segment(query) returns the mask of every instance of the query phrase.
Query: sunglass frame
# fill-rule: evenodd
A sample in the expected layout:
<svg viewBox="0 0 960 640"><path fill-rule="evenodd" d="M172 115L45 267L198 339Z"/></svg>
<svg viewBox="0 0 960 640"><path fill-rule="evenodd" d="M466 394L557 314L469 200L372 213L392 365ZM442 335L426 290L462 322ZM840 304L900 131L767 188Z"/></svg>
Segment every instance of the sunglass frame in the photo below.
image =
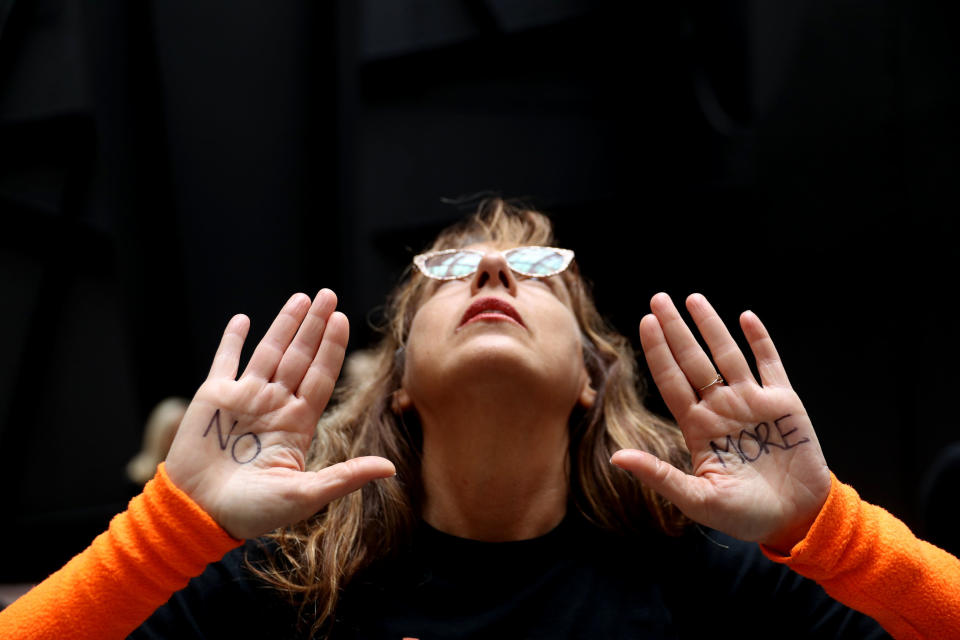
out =
<svg viewBox="0 0 960 640"><path fill-rule="evenodd" d="M510 269L514 272L528 278L545 278L557 275L566 270L572 262L575 255L573 250L541 245L525 245L505 250L499 251L505 258ZM562 266L558 269L546 274L537 274L527 273L515 268L509 261L509 254L528 248L548 249L561 255L564 259ZM487 252L470 249L444 249L416 255L413 259L413 263L421 274L429 278L442 281L457 280L471 277L476 273L479 263L467 274L451 276L439 276L429 273L426 266L426 261L433 257L458 253L466 253L478 255L482 258Z"/></svg>

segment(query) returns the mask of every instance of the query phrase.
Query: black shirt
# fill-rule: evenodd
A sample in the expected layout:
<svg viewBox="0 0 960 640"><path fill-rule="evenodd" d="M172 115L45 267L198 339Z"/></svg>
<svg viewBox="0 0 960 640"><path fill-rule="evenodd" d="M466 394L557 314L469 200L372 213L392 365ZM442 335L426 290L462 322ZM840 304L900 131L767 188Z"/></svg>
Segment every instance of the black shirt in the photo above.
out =
<svg viewBox="0 0 960 640"><path fill-rule="evenodd" d="M818 585L765 558L755 544L743 543L718 533L693 527L683 536L674 539L656 533L626 537L602 531L571 515L552 531L537 539L490 544L451 536L421 524L411 547L357 575L343 590L330 637L334 639L545 638L825 638L889 638L876 622L831 600ZM131 638L307 638L310 624L297 626L297 609L247 571L244 553L254 561L264 552L258 543L249 543L209 567L133 633Z"/></svg>

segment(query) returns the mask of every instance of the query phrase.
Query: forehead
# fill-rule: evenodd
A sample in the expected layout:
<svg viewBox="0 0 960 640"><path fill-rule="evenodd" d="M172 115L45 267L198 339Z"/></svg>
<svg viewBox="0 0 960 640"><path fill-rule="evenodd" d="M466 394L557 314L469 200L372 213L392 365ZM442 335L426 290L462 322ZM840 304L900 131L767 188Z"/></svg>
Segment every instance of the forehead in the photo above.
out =
<svg viewBox="0 0 960 640"><path fill-rule="evenodd" d="M518 243L501 241L500 242L486 241L485 242L471 243L459 248L486 253L492 251L505 251L520 246Z"/></svg>

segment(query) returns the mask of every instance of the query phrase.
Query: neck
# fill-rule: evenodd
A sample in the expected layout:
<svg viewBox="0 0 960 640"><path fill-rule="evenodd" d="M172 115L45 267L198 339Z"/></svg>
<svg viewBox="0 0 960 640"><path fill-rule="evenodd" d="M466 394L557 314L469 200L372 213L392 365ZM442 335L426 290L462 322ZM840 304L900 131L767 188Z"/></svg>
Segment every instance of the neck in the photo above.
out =
<svg viewBox="0 0 960 640"><path fill-rule="evenodd" d="M424 434L422 468L425 497L423 517L434 528L459 537L488 541L521 540L543 535L559 524L565 515L568 495L568 409L552 412L543 403L529 397L516 404L505 400L503 395L474 393L471 398L459 393L448 411L443 407L418 408Z"/></svg>

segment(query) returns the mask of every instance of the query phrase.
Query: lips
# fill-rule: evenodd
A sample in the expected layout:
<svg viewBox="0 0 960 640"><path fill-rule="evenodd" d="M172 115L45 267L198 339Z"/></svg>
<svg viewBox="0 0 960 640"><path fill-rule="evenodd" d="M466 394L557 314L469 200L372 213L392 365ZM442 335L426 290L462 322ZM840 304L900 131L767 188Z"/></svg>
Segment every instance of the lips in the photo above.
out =
<svg viewBox="0 0 960 640"><path fill-rule="evenodd" d="M471 322L483 320L514 322L524 327L526 326L521 317L514 307L504 300L494 297L484 297L476 300L469 306L460 321L459 328Z"/></svg>

